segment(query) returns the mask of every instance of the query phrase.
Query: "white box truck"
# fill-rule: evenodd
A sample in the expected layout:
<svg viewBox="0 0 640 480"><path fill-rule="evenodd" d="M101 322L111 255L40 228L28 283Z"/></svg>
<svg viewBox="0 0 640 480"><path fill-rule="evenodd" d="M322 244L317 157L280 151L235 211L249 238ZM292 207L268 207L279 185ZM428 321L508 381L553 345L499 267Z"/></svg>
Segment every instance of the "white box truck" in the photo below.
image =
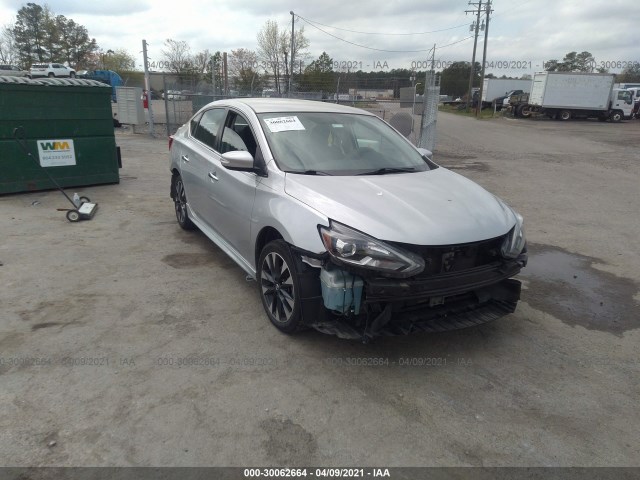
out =
<svg viewBox="0 0 640 480"><path fill-rule="evenodd" d="M531 80L515 79L484 78L481 102L490 104L497 98L503 98L510 92L521 90L522 91L517 93L529 93L532 82ZM501 100L499 104L503 104Z"/></svg>
<svg viewBox="0 0 640 480"><path fill-rule="evenodd" d="M555 119L566 120L573 118L596 118L602 121L609 119L613 122L618 122L625 118L630 118L633 110L633 101L631 92L621 89L614 88L614 76L610 74L565 72L538 72L534 76L530 94L527 104L520 107L521 114L526 117L533 113L543 114Z"/></svg>

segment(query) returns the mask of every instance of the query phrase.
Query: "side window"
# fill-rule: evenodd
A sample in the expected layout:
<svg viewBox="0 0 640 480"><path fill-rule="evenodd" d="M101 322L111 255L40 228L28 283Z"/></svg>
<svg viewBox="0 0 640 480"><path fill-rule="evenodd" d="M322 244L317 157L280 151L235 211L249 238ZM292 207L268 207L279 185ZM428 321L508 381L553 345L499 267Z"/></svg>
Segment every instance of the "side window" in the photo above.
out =
<svg viewBox="0 0 640 480"><path fill-rule="evenodd" d="M206 145L214 149L217 149L217 144L219 128L225 117L225 109L214 108L204 112L193 136Z"/></svg>
<svg viewBox="0 0 640 480"><path fill-rule="evenodd" d="M618 101L619 100L625 101L625 103L630 104L632 103L632 99L631 92L629 91L619 91L617 97Z"/></svg>
<svg viewBox="0 0 640 480"><path fill-rule="evenodd" d="M221 153L240 150L249 152L255 159L256 153L257 143L247 120L241 115L234 112L230 112L226 122L222 139Z"/></svg>
<svg viewBox="0 0 640 480"><path fill-rule="evenodd" d="M195 137L197 127L199 122L202 117L202 113L193 118L190 122L190 134Z"/></svg>

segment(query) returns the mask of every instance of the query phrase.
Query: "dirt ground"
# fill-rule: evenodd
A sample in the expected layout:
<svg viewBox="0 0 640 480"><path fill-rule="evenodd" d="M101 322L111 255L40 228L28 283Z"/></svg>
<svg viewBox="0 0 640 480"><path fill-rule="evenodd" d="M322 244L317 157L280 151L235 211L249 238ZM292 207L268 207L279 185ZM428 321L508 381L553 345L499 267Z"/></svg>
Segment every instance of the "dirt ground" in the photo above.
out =
<svg viewBox="0 0 640 480"><path fill-rule="evenodd" d="M101 204L93 221L70 224L56 208L66 206L58 191L0 196L0 465L31 466L206 466L578 466L640 466L639 372L640 196L640 123L559 122L500 119L481 121L441 113L435 161L477 181L524 214L531 254L529 266L523 273L523 300L514 314L478 328L440 334L382 338L367 346L310 331L290 337L278 332L264 316L255 283L202 234L183 232L176 224L169 191L167 140L117 133L124 160L121 184L77 189Z"/></svg>

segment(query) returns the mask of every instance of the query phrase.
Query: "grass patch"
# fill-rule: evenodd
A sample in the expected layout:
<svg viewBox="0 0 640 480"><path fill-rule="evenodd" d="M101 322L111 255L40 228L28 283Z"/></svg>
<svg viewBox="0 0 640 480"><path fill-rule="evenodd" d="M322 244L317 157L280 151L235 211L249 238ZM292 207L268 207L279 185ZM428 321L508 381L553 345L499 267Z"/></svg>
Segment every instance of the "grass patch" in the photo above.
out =
<svg viewBox="0 0 640 480"><path fill-rule="evenodd" d="M459 110L457 106L443 105L439 105L438 109L442 112L451 113L463 116L472 117L476 117L475 110L471 109L470 108L468 112L466 109ZM481 111L479 118L482 119L489 119L498 117L502 116L502 112L496 112L495 117L494 116L493 109L488 108Z"/></svg>

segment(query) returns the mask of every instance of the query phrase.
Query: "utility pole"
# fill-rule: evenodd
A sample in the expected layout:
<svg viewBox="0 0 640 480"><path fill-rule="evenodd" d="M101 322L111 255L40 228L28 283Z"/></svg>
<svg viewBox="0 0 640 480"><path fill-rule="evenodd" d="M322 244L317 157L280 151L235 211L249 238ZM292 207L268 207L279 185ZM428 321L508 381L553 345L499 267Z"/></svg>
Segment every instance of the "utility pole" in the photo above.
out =
<svg viewBox="0 0 640 480"><path fill-rule="evenodd" d="M473 10L466 10L465 13L476 13L476 20L472 23L471 27L474 31L474 43L469 79L468 92L467 107L466 109L468 112L472 101L472 95L473 81L475 70L475 62L480 22L480 17L482 4L482 0L477 1L479 2L469 2L469 5L477 6L477 11Z"/></svg>
<svg viewBox="0 0 640 480"><path fill-rule="evenodd" d="M148 67L147 44L146 40L142 39L143 52L144 74L145 83L145 87L147 96L149 123L150 135L154 138L154 128L152 106L152 97L151 93L149 71Z"/></svg>
<svg viewBox="0 0 640 480"><path fill-rule="evenodd" d="M479 116L481 112L482 104L483 87L485 74L485 69L487 49L489 27L490 15L492 13L491 4L491 0L487 0L486 6L485 7L486 17L485 34L483 50L483 56L481 74L479 95L478 98L478 105L476 113L476 116Z"/></svg>
<svg viewBox="0 0 640 480"><path fill-rule="evenodd" d="M288 97L291 98L292 80L294 69L294 25L295 15L293 11L289 11L292 17L291 28L291 47L290 60L291 64L290 71L288 89Z"/></svg>

